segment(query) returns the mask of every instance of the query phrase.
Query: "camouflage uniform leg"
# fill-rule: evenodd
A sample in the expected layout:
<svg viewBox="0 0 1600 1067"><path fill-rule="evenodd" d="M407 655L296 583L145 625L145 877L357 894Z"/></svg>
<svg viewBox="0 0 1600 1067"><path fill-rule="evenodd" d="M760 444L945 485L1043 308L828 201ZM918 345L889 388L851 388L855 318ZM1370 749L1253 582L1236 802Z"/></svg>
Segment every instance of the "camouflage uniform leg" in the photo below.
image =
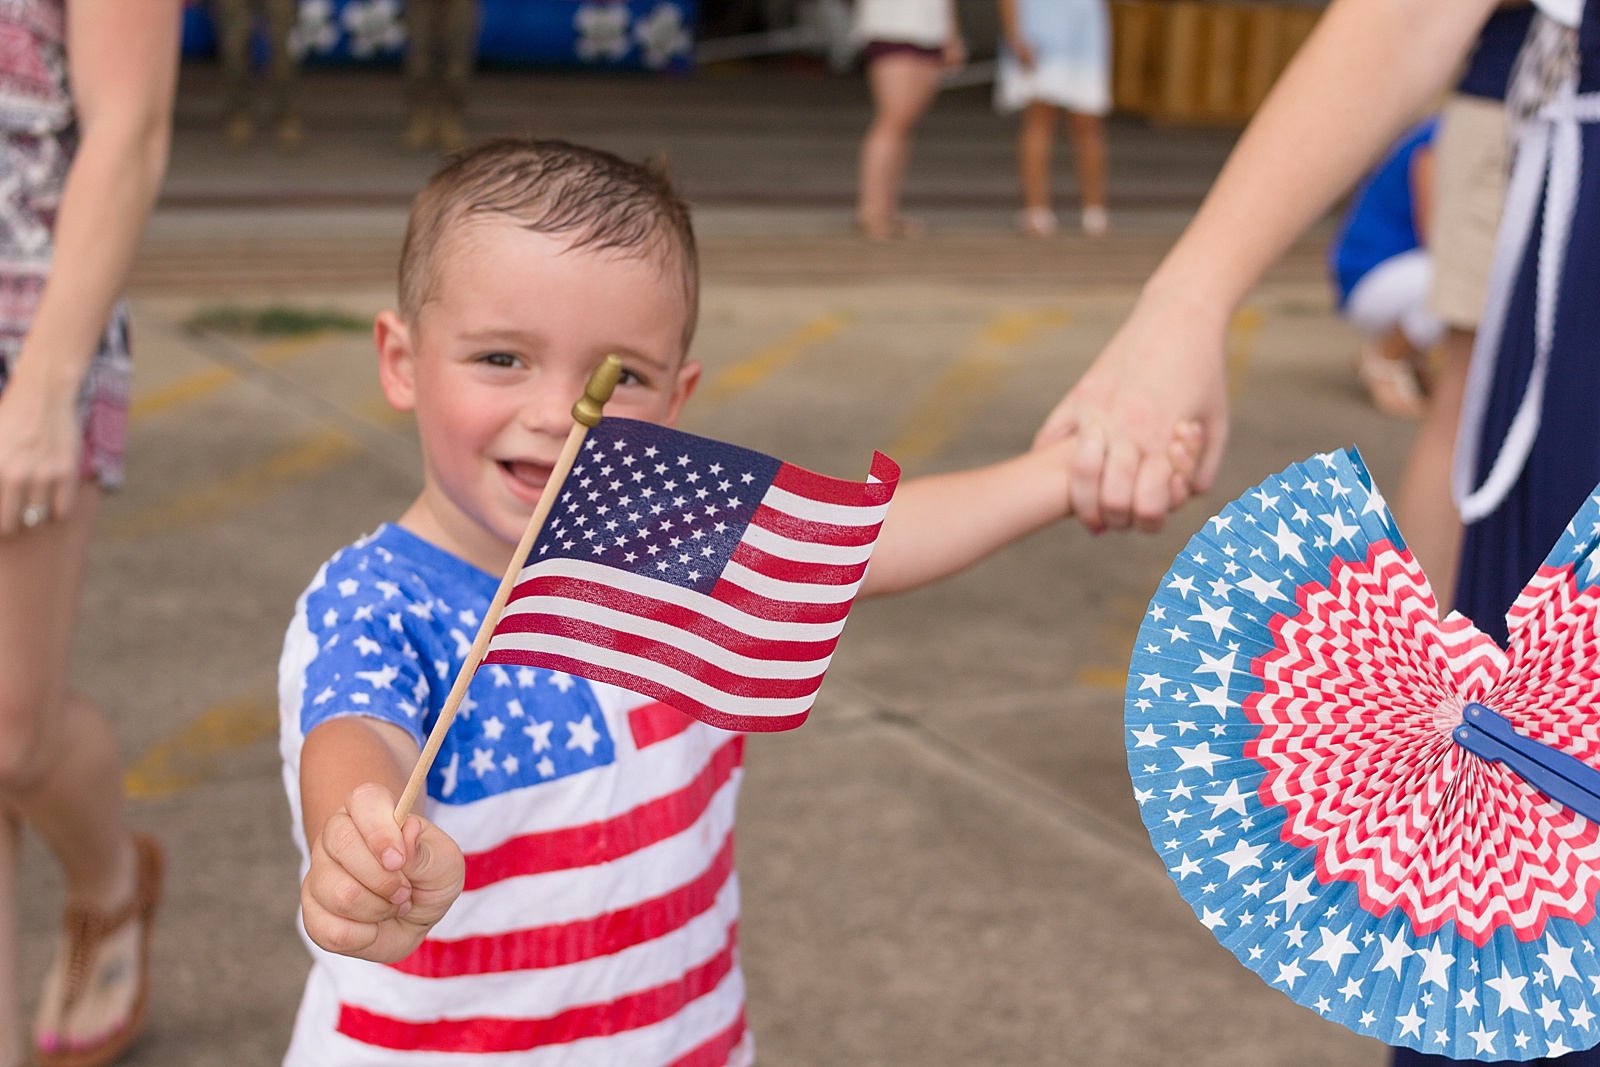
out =
<svg viewBox="0 0 1600 1067"><path fill-rule="evenodd" d="M405 19L408 40L405 61L406 84L411 111L414 117L433 107L437 102L436 72L438 64L438 25L445 0L406 0Z"/></svg>
<svg viewBox="0 0 1600 1067"><path fill-rule="evenodd" d="M440 100L444 108L458 116L465 104L467 84L475 62L479 28L478 0L443 0L444 30L445 34L441 76L438 82Z"/></svg>
<svg viewBox="0 0 1600 1067"><path fill-rule="evenodd" d="M216 0L213 8L225 94L225 116L230 119L239 116L249 116L251 109L251 75L250 49L253 21L252 0Z"/></svg>
<svg viewBox="0 0 1600 1067"><path fill-rule="evenodd" d="M298 61L289 48L290 35L298 19L298 0L265 0L267 26L272 48L269 62L268 81L270 100L274 115L280 119L298 116L299 104L296 88Z"/></svg>

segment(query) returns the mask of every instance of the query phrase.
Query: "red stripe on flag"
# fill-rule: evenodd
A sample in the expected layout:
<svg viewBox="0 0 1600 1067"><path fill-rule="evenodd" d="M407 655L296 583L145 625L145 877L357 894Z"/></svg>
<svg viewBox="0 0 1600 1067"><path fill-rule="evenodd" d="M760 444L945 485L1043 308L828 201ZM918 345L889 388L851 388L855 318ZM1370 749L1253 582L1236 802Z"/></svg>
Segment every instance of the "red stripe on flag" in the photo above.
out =
<svg viewBox="0 0 1600 1067"><path fill-rule="evenodd" d="M899 471L896 465L891 477L880 481L863 483L821 475L784 462L774 477L772 485L800 496L826 503L848 506L873 506L885 503L892 497ZM876 476L883 470L879 462L881 453L874 456L873 472Z"/></svg>
<svg viewBox="0 0 1600 1067"><path fill-rule="evenodd" d="M453 940L425 940L414 953L392 966L403 973L431 978L441 978L557 967L614 954L661 937L679 929L710 909L733 870L733 838L731 830L708 868L693 881L659 897L589 919Z"/></svg>
<svg viewBox="0 0 1600 1067"><path fill-rule="evenodd" d="M803 662L826 658L832 651L837 639L810 642L773 640L753 636L725 625L692 609L582 579L550 576L531 579L515 588L515 597L536 596L565 599L602 606L696 634L730 651L752 658ZM495 629L496 634L508 632L547 632L545 621L551 616L518 609L514 599ZM486 662L507 662L492 656ZM495 650L514 654L515 650Z"/></svg>
<svg viewBox="0 0 1600 1067"><path fill-rule="evenodd" d="M826 663L815 659L800 661L801 669L815 663L815 673L799 678L775 678L730 671L666 641L643 637L621 630L556 615L518 615L517 619L531 623L530 628L543 635L571 640L611 652L625 654L666 666L722 692L738 695L781 699L803 697L816 692L821 683ZM540 654L530 649L498 649L495 662L521 662L520 657ZM549 666L541 656L537 666Z"/></svg>
<svg viewBox="0 0 1600 1067"><path fill-rule="evenodd" d="M767 577L790 583L832 586L852 585L861 579L867 568L866 562L849 565L834 565L798 561L768 553L747 542L740 542L731 556L730 560Z"/></svg>
<svg viewBox="0 0 1600 1067"><path fill-rule="evenodd" d="M716 751L695 779L679 790L640 805L612 819L511 838L492 849L465 855L465 890L474 890L514 877L585 867L612 861L680 833L694 824L704 813L716 793L742 764L743 738L733 737Z"/></svg>
<svg viewBox="0 0 1600 1067"><path fill-rule="evenodd" d="M840 622L847 617L853 599L831 603L799 603L772 599L751 591L723 576L711 590L709 596L747 614L768 621L824 624Z"/></svg>
<svg viewBox="0 0 1600 1067"><path fill-rule="evenodd" d="M690 1003L711 992L732 970L738 926L730 926L726 946L715 956L685 973L681 979L600 1004L579 1006L543 1019L484 1017L415 1022L387 1016L347 1004L341 1004L337 1032L368 1045L406 1051L466 1052L486 1053L523 1051L641 1029L672 1017Z"/></svg>
<svg viewBox="0 0 1600 1067"><path fill-rule="evenodd" d="M741 1010L735 1022L723 1031L671 1063L667 1067L725 1067L732 1052L743 1039L747 1028L745 1011Z"/></svg>
<svg viewBox="0 0 1600 1067"><path fill-rule="evenodd" d="M882 522L865 525L837 525L802 519L764 504L752 516L751 523L788 539L802 542L854 547L872 544L876 538Z"/></svg>
<svg viewBox="0 0 1600 1067"><path fill-rule="evenodd" d="M734 732L775 732L798 728L809 715L810 705L804 711L788 714L731 714L657 682L625 671L603 667L583 660L539 652L535 657L527 657L535 665L620 688L667 703L713 727ZM753 692L739 695L761 697L761 693Z"/></svg>
<svg viewBox="0 0 1600 1067"><path fill-rule="evenodd" d="M642 749L676 736L687 730L696 720L668 704L657 701L633 709L628 712L630 731L637 749Z"/></svg>

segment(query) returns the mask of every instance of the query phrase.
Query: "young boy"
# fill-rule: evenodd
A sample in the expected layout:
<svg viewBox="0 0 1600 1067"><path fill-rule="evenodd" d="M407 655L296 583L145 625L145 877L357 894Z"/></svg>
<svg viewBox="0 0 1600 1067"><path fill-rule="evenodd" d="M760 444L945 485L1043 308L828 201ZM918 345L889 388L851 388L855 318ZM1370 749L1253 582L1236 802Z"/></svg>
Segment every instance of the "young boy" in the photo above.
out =
<svg viewBox="0 0 1600 1067"><path fill-rule="evenodd" d="M660 175L607 154L562 143L498 140L454 159L425 187L412 208L400 273L400 308L375 321L381 385L394 407L415 412L424 456L425 487L400 519L333 556L300 600L281 662L282 752L303 863L302 914L315 959L286 1063L294 1065L463 1063L449 1054L476 1053L498 1063L710 1067L751 1062L736 944L739 893L732 865L732 832L743 741L641 696L544 670L491 666L478 673L429 779L426 803L399 828L391 812L570 429L570 409L599 360L614 351L627 368L606 413L672 425L702 374L686 354L696 321L698 278L689 210ZM903 483L885 522L861 595L908 589L955 572L1066 512L1069 446L1065 442L980 470Z"/></svg>

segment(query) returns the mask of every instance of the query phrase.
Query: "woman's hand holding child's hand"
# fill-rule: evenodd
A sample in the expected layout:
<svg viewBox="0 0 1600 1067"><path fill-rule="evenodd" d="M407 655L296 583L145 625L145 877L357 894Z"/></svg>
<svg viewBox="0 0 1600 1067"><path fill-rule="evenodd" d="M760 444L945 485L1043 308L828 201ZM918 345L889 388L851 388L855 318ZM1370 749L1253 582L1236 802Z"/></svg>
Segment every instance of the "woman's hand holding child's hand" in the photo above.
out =
<svg viewBox="0 0 1600 1067"><path fill-rule="evenodd" d="M331 815L311 847L310 868L302 887L302 909L307 933L316 944L332 952L376 962L397 962L412 953L461 893L464 881L464 861L459 847L448 835L422 817L410 814L403 827L394 823L395 795L382 785L369 783L353 789L343 808Z"/></svg>

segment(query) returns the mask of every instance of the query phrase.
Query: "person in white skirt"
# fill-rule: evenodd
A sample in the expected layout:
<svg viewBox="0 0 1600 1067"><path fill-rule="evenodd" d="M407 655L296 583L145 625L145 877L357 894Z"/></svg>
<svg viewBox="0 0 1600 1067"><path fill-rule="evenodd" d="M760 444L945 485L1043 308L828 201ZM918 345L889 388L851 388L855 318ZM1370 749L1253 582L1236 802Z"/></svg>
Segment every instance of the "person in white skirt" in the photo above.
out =
<svg viewBox="0 0 1600 1067"><path fill-rule="evenodd" d="M943 69L963 65L967 53L955 18L954 0L857 0L853 36L862 45L874 104L874 116L861 148L857 224L863 236L876 241L918 235L922 227L900 214L899 199L914 128L937 94Z"/></svg>
<svg viewBox="0 0 1600 1067"><path fill-rule="evenodd" d="M1105 0L999 0L1003 34L995 99L1001 112L1024 112L1017 151L1025 207L1019 221L1025 234L1050 237L1058 228L1051 202L1052 148L1055 128L1063 116L1072 143L1082 199L1082 229L1091 236L1102 236L1109 227L1106 194L1106 143L1102 118L1110 109L1110 39L1109 14Z"/></svg>

